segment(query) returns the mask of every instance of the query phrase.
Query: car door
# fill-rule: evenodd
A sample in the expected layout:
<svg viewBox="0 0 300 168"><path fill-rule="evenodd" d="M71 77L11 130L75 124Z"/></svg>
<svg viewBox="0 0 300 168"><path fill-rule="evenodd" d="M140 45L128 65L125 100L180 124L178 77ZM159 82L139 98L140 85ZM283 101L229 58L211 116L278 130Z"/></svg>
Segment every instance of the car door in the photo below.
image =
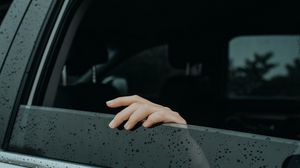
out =
<svg viewBox="0 0 300 168"><path fill-rule="evenodd" d="M284 139L191 125L166 124L148 129L138 127L130 132L123 129L109 129L108 124L113 117L112 115L95 112L62 108L46 107L45 103L39 104L39 98L43 89L43 83L47 80L52 88L60 77L60 73L66 59L66 54L70 49L71 43L76 33L76 29L88 8L88 1L51 1L47 0L25 1L15 0L9 12L18 12L23 13L18 22L13 24L16 20L7 15L1 27L2 31L14 28L11 34L4 32L0 38L1 48L4 52L0 75L1 122L0 133L3 151L0 151L0 162L30 167L43 166L64 167L68 166L73 167L95 166L112 167L233 167L280 167L284 165L290 166L287 159L294 155L299 154L299 141ZM7 42L5 35L11 35ZM18 8L13 5L20 5Z"/></svg>
<svg viewBox="0 0 300 168"><path fill-rule="evenodd" d="M57 1L46 1L16 0L11 5L1 25L0 32L0 49L1 53L0 58L1 93L0 134L1 144L0 157L1 155L0 163L0 167L40 167L44 166L65 167L67 166L72 167L85 167L78 164L73 164L46 159L28 156L23 155L19 153L14 153L8 152L7 146L11 135L9 130L12 129L13 120L16 110L13 106L20 101L20 96L18 92L24 85L24 80L27 79L30 81L29 71L28 66L34 64L32 56L39 52L38 46L44 49L42 44L45 39L42 39L42 35L47 37L47 32L48 28L44 27L47 25L53 28L50 23L52 19L56 17L62 4Z"/></svg>

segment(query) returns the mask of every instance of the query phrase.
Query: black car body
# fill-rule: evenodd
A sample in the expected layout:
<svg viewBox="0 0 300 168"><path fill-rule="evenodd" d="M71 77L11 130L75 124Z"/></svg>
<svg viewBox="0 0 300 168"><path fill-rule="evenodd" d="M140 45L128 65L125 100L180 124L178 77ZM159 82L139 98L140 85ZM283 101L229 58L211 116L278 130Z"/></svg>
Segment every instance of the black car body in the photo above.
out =
<svg viewBox="0 0 300 168"><path fill-rule="evenodd" d="M14 0L0 26L0 139L2 146L0 153L0 161L4 166L45 167L188 167L299 167L298 159L299 147L297 123L299 102L296 94L292 95L287 90L278 96L276 91L262 92L256 87L250 91L242 89L248 86L248 76L244 77L244 72L250 74L255 70L255 74L261 74L255 64L253 69L237 67L237 82L231 79L229 68L231 40L246 36L269 38L268 36L279 36L284 39L288 36L298 37L300 23L297 19L296 11L290 10L282 14L277 11L283 7L277 4L269 7L267 3L252 2L246 5L239 2L203 2L201 9L195 4L188 5L174 2L140 1L127 2L121 1L34 0ZM139 126L130 132L121 129L109 129L108 124L116 112L105 108L105 101L115 97L130 94L138 94L151 100L170 107L183 115L191 125L166 124L148 129ZM254 57L265 61L263 66L274 67L265 63L272 55L258 56ZM294 91L297 92L297 78L287 86L295 86ZM254 75L252 86L256 86L257 75ZM256 63L248 60L246 65ZM281 137L277 139L266 135ZM230 85L234 82L241 85ZM297 65L289 69L297 69Z"/></svg>

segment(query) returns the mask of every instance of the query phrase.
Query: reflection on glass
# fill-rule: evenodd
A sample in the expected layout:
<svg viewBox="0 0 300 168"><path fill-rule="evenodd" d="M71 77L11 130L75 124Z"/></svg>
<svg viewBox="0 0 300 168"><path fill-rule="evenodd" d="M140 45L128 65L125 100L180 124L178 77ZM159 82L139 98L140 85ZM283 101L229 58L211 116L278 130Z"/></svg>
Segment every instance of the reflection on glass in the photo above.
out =
<svg viewBox="0 0 300 168"><path fill-rule="evenodd" d="M291 97L300 96L300 57L299 42L300 36L250 36L248 37L239 37L231 40L229 50L229 85L228 83L229 96L233 97L240 96L268 96Z"/></svg>

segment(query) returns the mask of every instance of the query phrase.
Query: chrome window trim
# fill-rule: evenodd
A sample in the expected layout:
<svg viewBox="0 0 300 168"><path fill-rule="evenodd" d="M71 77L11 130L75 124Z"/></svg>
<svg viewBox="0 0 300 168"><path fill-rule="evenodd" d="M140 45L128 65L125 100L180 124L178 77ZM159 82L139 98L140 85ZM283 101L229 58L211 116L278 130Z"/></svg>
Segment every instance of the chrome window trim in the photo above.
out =
<svg viewBox="0 0 300 168"><path fill-rule="evenodd" d="M44 52L38 69L33 85L31 90L30 95L28 100L27 105L32 105L34 96L36 91L39 80L44 66L49 52L54 40L57 33L57 31L61 23L61 21L65 13L66 9L69 4L70 0L65 0L63 4L60 12L54 26Z"/></svg>
<svg viewBox="0 0 300 168"><path fill-rule="evenodd" d="M77 168L93 168L95 167L82 165L79 164L62 161L55 160L43 158L35 157L22 154L20 154L9 152L0 151L0 164L2 163L13 166L19 167L47 167L64 168L68 167Z"/></svg>

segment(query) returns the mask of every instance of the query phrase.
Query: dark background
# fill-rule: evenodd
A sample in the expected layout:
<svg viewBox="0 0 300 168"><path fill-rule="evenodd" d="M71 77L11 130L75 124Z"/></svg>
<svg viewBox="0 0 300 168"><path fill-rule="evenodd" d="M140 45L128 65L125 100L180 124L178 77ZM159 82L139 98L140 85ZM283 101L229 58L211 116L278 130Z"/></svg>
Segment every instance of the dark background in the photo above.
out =
<svg viewBox="0 0 300 168"><path fill-rule="evenodd" d="M0 3L0 24L2 20L5 15L5 12L6 14L8 7L9 9L9 6L12 1L13 0L1 0Z"/></svg>

